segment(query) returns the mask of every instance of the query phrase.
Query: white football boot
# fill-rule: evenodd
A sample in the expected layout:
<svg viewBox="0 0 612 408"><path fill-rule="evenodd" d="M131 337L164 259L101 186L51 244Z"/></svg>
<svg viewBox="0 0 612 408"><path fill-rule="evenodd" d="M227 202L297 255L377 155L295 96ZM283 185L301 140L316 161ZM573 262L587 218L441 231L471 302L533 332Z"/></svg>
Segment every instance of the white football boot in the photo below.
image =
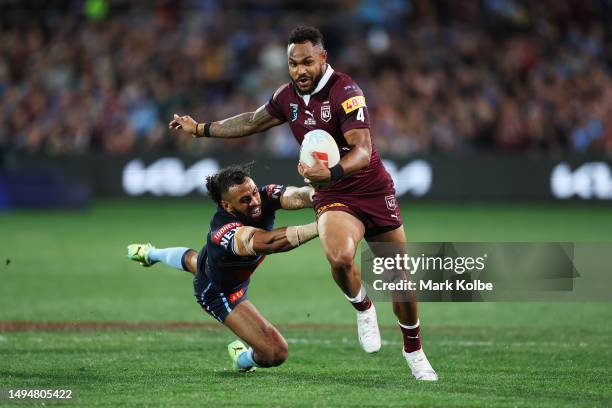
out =
<svg viewBox="0 0 612 408"><path fill-rule="evenodd" d="M370 353L374 353L379 351L381 347L381 338L377 320L376 310L373 303L370 308L364 311L357 311L358 338L360 345L365 352Z"/></svg>
<svg viewBox="0 0 612 408"><path fill-rule="evenodd" d="M402 348L402 352L416 380L425 381L438 381L438 376L432 367L422 349L410 353L406 353Z"/></svg>

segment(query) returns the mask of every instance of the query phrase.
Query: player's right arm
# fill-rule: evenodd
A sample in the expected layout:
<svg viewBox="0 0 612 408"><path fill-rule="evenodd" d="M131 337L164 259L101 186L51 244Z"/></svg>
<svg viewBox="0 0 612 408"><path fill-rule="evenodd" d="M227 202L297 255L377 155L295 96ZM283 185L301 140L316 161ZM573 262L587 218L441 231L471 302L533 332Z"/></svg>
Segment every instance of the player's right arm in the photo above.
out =
<svg viewBox="0 0 612 408"><path fill-rule="evenodd" d="M293 249L305 243L318 236L317 223L315 222L306 225L283 227L270 231L248 226L242 226L237 229L233 238L232 249L235 254L241 256L248 256L263 255L288 251Z"/></svg>
<svg viewBox="0 0 612 408"><path fill-rule="evenodd" d="M280 124L284 123L284 121L269 114L264 105L253 112L246 112L223 120L207 123L198 123L190 116L180 116L175 113L173 119L169 124L169 129L180 129L192 135L197 138L207 136L217 138L234 138L243 137L262 132ZM208 128L208 134L205 133Z"/></svg>

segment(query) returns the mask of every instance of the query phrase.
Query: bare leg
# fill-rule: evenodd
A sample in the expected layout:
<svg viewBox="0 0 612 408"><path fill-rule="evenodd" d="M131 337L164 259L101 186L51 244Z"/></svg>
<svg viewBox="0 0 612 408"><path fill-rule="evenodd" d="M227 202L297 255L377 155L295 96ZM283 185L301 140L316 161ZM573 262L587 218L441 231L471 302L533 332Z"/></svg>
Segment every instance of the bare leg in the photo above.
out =
<svg viewBox="0 0 612 408"><path fill-rule="evenodd" d="M357 329L359 342L362 349L368 353L378 352L382 344L376 316L376 309L369 298L362 289L360 269L355 265L354 258L359 242L363 239L365 228L362 222L349 213L341 211L328 211L320 216L318 222L319 234L324 251L332 269L332 274L337 284L349 299L353 308L357 311Z"/></svg>
<svg viewBox="0 0 612 408"><path fill-rule="evenodd" d="M397 298L392 298L393 302L393 310L398 319L401 333L403 338L403 354L408 364L415 379L425 381L438 381L438 375L432 367L422 349L420 334L420 327L418 317L417 302L404 298L401 297ZM405 253L405 236L403 226L396 229L370 238L367 242L380 242L395 243L392 247L393 251L401 254Z"/></svg>
<svg viewBox="0 0 612 408"><path fill-rule="evenodd" d="M246 300L235 307L225 320L224 324L236 334L241 339L253 348L254 352L253 357L257 364L263 367L269 367L281 365L287 358L288 354L288 347L287 343L279 331L270 323L261 314L250 301Z"/></svg>
<svg viewBox="0 0 612 408"><path fill-rule="evenodd" d="M187 268L186 272L191 272L189 273L195 274L197 271L197 264L198 252L194 250L189 250L184 256L184 263Z"/></svg>
<svg viewBox="0 0 612 408"><path fill-rule="evenodd" d="M361 285L360 269L354 264L354 257L359 243L363 237L365 229L363 223L351 214L341 211L327 211L319 217L318 224L320 240L324 251L332 270L333 277L336 283L346 295L352 298L358 295Z"/></svg>
<svg viewBox="0 0 612 408"><path fill-rule="evenodd" d="M392 302L394 313L401 324L411 326L416 324L418 320L418 309L417 302L395 301ZM401 247L405 252L405 244L406 240L403 226L394 230L368 238L367 241L379 243L383 242L402 243Z"/></svg>

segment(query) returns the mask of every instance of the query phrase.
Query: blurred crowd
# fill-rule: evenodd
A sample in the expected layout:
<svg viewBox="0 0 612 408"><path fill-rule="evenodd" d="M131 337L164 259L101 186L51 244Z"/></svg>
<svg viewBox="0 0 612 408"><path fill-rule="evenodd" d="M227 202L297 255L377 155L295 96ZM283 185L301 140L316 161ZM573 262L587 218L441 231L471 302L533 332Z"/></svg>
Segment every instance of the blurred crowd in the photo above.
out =
<svg viewBox="0 0 612 408"><path fill-rule="evenodd" d="M75 0L53 2L53 7L38 1L4 1L0 6L0 147L8 151L61 156L96 151L116 155L150 151L176 152L197 155L214 152L246 151L293 157L298 147L286 126L273 128L264 135L229 141L192 141L190 137L170 132L167 125L174 113L189 114L200 121L216 120L254 109L266 102L279 85L288 80L286 61L286 36L292 27L302 24L316 25L325 33L330 65L353 76L364 91L370 112L374 139L382 155L404 156L430 152L460 154L473 151L492 151L542 154L589 153L612 155L612 0L461 0L348 0L303 2L274 0L250 1L166 1Z"/></svg>

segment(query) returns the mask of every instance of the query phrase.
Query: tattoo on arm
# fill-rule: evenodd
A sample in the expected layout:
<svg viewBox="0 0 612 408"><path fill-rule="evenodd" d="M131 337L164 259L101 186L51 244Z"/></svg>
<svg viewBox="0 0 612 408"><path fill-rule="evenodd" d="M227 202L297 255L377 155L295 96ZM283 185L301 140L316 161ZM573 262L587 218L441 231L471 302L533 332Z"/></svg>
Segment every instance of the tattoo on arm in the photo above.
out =
<svg viewBox="0 0 612 408"><path fill-rule="evenodd" d="M219 121L211 123L210 130L211 136L217 138L235 138L247 136L264 131L272 127L282 124L282 121L272 116L266 111L265 106L262 106L254 112L247 112Z"/></svg>
<svg viewBox="0 0 612 408"><path fill-rule="evenodd" d="M285 189L285 190L281 198L281 207L286 210L293 210L305 208L311 208L313 205L312 200L312 196L314 192L314 188L307 186L299 188L290 186Z"/></svg>

